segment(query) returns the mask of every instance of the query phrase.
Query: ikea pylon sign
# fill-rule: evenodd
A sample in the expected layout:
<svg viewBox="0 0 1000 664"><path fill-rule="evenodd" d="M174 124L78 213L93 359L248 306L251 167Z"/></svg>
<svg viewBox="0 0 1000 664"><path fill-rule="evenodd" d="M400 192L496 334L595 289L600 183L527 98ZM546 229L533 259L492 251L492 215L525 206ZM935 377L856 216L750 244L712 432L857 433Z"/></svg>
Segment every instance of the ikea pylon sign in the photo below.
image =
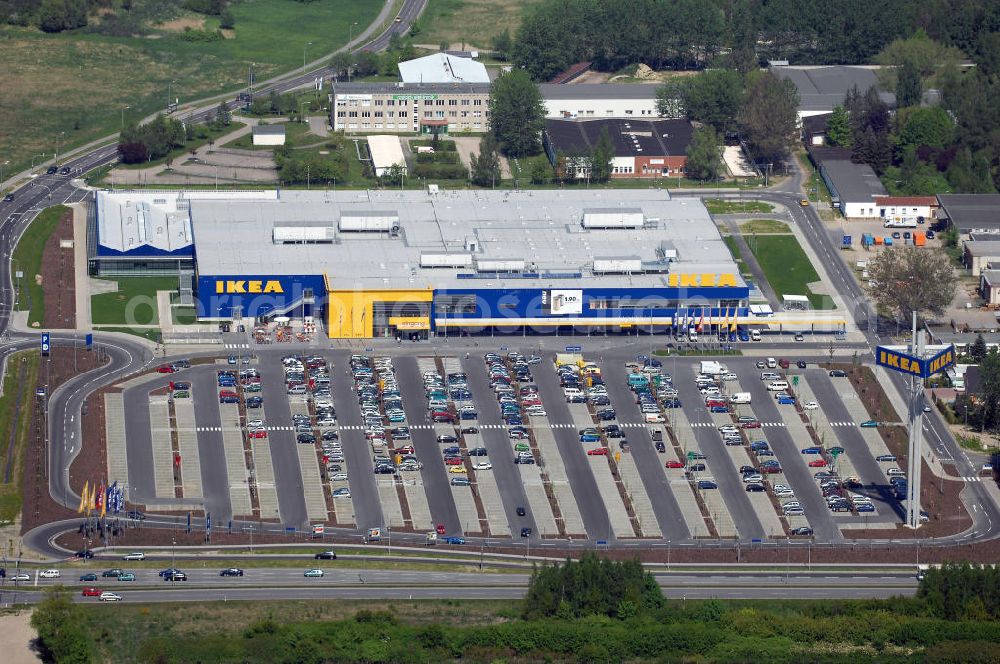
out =
<svg viewBox="0 0 1000 664"><path fill-rule="evenodd" d="M926 350L933 351L932 355L922 358L909 354L909 346L878 346L876 350L876 364L903 373L923 378L927 378L943 371L955 363L955 352L953 344L945 346L928 346Z"/></svg>

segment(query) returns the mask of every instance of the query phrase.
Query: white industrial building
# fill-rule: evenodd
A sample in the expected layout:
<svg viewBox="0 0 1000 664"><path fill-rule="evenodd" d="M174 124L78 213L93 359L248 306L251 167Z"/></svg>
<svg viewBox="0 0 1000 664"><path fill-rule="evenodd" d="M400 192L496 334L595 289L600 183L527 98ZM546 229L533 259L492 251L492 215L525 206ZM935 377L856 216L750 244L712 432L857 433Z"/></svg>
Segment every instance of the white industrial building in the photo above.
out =
<svg viewBox="0 0 1000 664"><path fill-rule="evenodd" d="M489 83L490 79L486 67L471 57L464 57L442 52L398 63L400 81L407 83L429 84L442 83Z"/></svg>
<svg viewBox="0 0 1000 664"><path fill-rule="evenodd" d="M259 124L252 127L252 141L254 146L280 146L285 144L286 138L286 132L284 124Z"/></svg>
<svg viewBox="0 0 1000 664"><path fill-rule="evenodd" d="M539 88L546 110L546 118L659 118L656 108L656 85L644 84L612 84L540 84Z"/></svg>
<svg viewBox="0 0 1000 664"><path fill-rule="evenodd" d="M388 169L396 165L400 166L405 174L407 167L399 137L394 135L372 135L367 138L374 174L378 177L384 175Z"/></svg>

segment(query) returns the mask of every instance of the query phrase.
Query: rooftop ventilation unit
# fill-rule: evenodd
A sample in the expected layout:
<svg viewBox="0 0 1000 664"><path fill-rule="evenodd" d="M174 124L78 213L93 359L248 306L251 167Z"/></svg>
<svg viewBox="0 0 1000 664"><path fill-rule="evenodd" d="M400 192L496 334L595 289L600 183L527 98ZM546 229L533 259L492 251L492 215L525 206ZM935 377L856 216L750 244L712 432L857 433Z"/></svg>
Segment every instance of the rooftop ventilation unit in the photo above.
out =
<svg viewBox="0 0 1000 664"><path fill-rule="evenodd" d="M455 268L462 267L471 267L473 264L473 259L470 253L425 252L420 254L420 267L424 268L445 267Z"/></svg>
<svg viewBox="0 0 1000 664"><path fill-rule="evenodd" d="M593 264L593 272L596 274L618 274L639 273L643 271L642 259L637 256L629 256L627 257L595 257Z"/></svg>
<svg viewBox="0 0 1000 664"><path fill-rule="evenodd" d="M523 259L506 258L508 259L500 258L493 259L487 258L478 258L474 261L477 272L519 272L524 270L527 262Z"/></svg>
<svg viewBox="0 0 1000 664"><path fill-rule="evenodd" d="M399 217L396 211L384 211L354 212L346 211L341 213L338 227L341 232L373 232L386 233L399 232Z"/></svg>
<svg viewBox="0 0 1000 664"><path fill-rule="evenodd" d="M587 228L641 228L644 224L644 215L641 209L637 208L588 208L583 211L582 227Z"/></svg>

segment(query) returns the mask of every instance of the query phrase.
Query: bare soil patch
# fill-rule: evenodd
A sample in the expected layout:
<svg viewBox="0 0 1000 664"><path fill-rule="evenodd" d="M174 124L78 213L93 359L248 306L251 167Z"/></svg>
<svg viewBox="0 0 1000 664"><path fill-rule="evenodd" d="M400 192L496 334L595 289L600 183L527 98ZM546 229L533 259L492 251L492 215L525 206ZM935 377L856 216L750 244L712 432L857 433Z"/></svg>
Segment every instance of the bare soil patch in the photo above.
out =
<svg viewBox="0 0 1000 664"><path fill-rule="evenodd" d="M42 327L46 329L72 329L76 327L75 313L75 285L74 252L73 248L61 248L60 243L65 240L73 241L73 212L70 211L62 215L54 232L47 240L43 250L41 266L41 284L45 299L45 306Z"/></svg>
<svg viewBox="0 0 1000 664"><path fill-rule="evenodd" d="M188 29L195 30L200 30L205 28L205 21L204 17L190 14L168 21L156 25L156 28L162 30L170 32L182 32Z"/></svg>

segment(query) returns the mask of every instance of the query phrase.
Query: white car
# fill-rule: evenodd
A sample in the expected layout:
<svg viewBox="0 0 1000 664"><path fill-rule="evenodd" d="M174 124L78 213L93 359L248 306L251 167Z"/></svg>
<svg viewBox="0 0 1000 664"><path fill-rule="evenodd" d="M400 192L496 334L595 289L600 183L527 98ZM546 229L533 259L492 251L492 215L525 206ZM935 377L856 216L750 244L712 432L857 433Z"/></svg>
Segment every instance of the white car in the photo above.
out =
<svg viewBox="0 0 1000 664"><path fill-rule="evenodd" d="M55 569L47 569L41 571L39 575L42 578L47 578L45 579L54 578L60 578L60 574L59 570Z"/></svg>
<svg viewBox="0 0 1000 664"><path fill-rule="evenodd" d="M481 461L473 464L473 469L478 470L492 470L492 464L488 461Z"/></svg>
<svg viewBox="0 0 1000 664"><path fill-rule="evenodd" d="M122 601L123 597L115 592L106 591L101 593L99 597L99 601Z"/></svg>
<svg viewBox="0 0 1000 664"><path fill-rule="evenodd" d="M123 556L123 560L128 561L142 561L145 557L143 552L131 552Z"/></svg>
<svg viewBox="0 0 1000 664"><path fill-rule="evenodd" d="M819 405L816 401L807 401L802 404L803 410L813 410L818 409Z"/></svg>
<svg viewBox="0 0 1000 664"><path fill-rule="evenodd" d="M260 419L252 419L247 421L247 428L253 429L256 428L260 428L264 426L264 420Z"/></svg>
<svg viewBox="0 0 1000 664"><path fill-rule="evenodd" d="M347 481L348 477L347 473L343 472L338 472L340 473L333 474L330 478L331 481Z"/></svg>
<svg viewBox="0 0 1000 664"><path fill-rule="evenodd" d="M727 373L723 375L722 376L722 380L727 381L731 381L738 380L738 378L737 374L733 373Z"/></svg>
<svg viewBox="0 0 1000 664"><path fill-rule="evenodd" d="M20 573L14 575L10 577L10 580L15 582L26 581L30 581L31 578L29 574L25 573Z"/></svg>
<svg viewBox="0 0 1000 664"><path fill-rule="evenodd" d="M773 494L777 497L782 498L792 498L795 496L794 492L788 489L779 490L775 489Z"/></svg>

